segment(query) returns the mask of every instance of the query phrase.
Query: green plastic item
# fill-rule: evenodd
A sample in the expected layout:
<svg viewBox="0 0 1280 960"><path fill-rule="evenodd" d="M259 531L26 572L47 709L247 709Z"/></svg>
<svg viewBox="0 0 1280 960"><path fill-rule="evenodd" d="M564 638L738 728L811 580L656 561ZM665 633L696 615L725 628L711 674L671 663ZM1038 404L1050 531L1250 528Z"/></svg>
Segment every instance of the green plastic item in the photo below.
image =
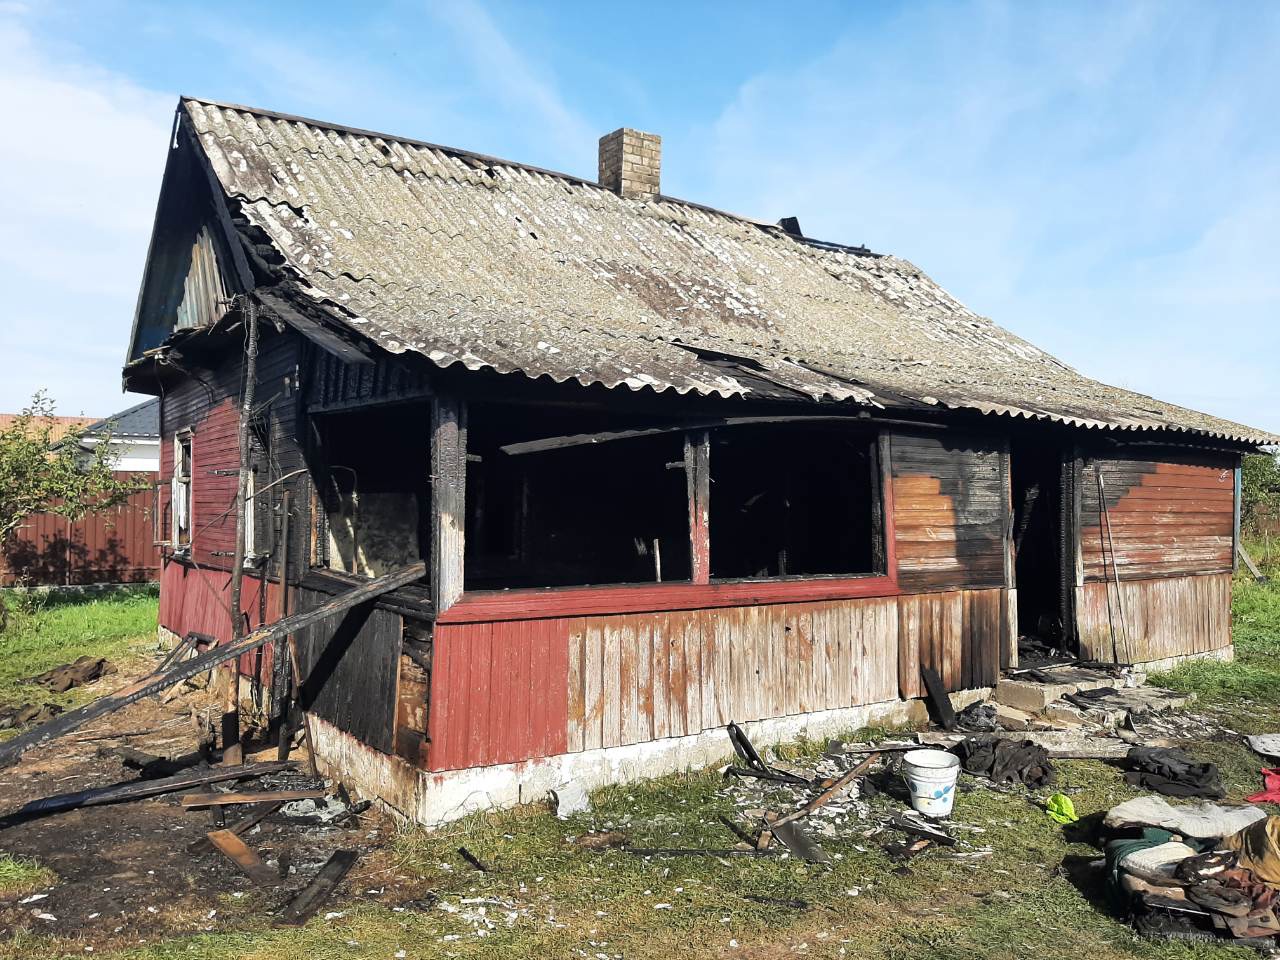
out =
<svg viewBox="0 0 1280 960"><path fill-rule="evenodd" d="M1048 798L1046 805L1046 811L1049 817L1059 824L1068 824L1076 822L1080 819L1075 811L1072 800L1067 796L1061 793L1057 793Z"/></svg>

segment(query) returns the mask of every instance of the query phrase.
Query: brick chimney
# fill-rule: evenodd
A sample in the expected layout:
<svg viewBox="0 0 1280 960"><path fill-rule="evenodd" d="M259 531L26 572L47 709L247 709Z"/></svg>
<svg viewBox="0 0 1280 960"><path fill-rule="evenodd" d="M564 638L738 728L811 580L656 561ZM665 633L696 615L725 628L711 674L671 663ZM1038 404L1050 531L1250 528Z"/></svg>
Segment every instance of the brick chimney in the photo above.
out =
<svg viewBox="0 0 1280 960"><path fill-rule="evenodd" d="M626 128L621 128L599 139L599 181L601 185L625 197L643 197L660 193L661 136Z"/></svg>

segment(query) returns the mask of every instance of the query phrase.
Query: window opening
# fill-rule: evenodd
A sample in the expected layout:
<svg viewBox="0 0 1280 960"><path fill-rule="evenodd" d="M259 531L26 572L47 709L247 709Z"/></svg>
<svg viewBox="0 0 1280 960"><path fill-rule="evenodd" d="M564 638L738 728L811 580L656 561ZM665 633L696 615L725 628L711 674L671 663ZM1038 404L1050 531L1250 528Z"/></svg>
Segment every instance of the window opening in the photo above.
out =
<svg viewBox="0 0 1280 960"><path fill-rule="evenodd" d="M710 458L710 567L712 580L864 575L883 572L883 528L879 471L875 434L863 428L840 425L783 424L739 427L712 431Z"/></svg>
<svg viewBox="0 0 1280 960"><path fill-rule="evenodd" d="M591 411L473 404L469 409L466 532L466 589L485 589L689 581L691 569L686 481L683 465L683 435L677 432L515 455L502 452L501 446L538 438L653 425L653 418L633 419Z"/></svg>

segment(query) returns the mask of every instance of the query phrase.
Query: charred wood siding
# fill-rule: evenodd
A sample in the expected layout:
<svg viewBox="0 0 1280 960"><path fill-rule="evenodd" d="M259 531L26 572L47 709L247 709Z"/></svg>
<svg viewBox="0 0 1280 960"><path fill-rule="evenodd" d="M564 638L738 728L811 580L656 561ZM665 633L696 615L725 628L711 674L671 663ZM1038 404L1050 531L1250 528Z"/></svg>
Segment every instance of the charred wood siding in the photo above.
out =
<svg viewBox="0 0 1280 960"><path fill-rule="evenodd" d="M887 598L639 614L438 626L436 634L431 705L431 770L442 770L500 763L696 734L725 724L883 702L898 697L898 599Z"/></svg>
<svg viewBox="0 0 1280 960"><path fill-rule="evenodd" d="M904 593L1004 587L1005 583L1005 541L1009 515L1006 489L1008 458L1001 441L959 437L951 434L917 435L898 433L891 437L892 493L898 581Z"/></svg>
<svg viewBox="0 0 1280 960"><path fill-rule="evenodd" d="M192 560L202 567L229 570L235 543L235 497L239 464L238 403L242 381L242 358L231 352L214 370L197 370L164 396L161 403L160 502L162 538L167 538L171 520L169 481L172 477L174 436L185 429L192 434ZM307 465L303 452L298 374L298 338L291 333L264 336L259 359L257 433L263 442L258 488ZM293 490L290 547L291 579L298 580L304 571L309 549L309 478L304 473L274 487L256 501L258 551L278 555L279 506L285 489ZM280 575L274 560L269 573Z"/></svg>
<svg viewBox="0 0 1280 960"><path fill-rule="evenodd" d="M266 458L257 486L260 490L270 483L308 467L305 454L306 428L299 381L303 347L300 336L290 333L283 336L271 337L264 342L258 361L259 430L264 434ZM270 574L276 578L282 575L279 565L280 553L281 507L285 490L291 491L290 542L288 548L289 570L286 578L293 582L300 580L308 568L310 556L310 473L303 472L278 484L258 501L259 551L271 550Z"/></svg>
<svg viewBox="0 0 1280 960"><path fill-rule="evenodd" d="M303 681L301 693L305 708L377 750L389 754L394 752L396 710L403 623L399 614L367 604L354 608L335 623L324 623L297 634L299 657ZM330 598L330 592L299 588L296 610L300 612L313 609Z"/></svg>
<svg viewBox="0 0 1280 960"><path fill-rule="evenodd" d="M1121 581L1119 598L1113 582L1088 582L1078 589L1077 615L1081 657L1106 661L1113 660L1112 636L1114 631L1119 662L1139 663L1218 650L1231 645L1231 604L1232 575L1227 571L1220 574Z"/></svg>
<svg viewBox="0 0 1280 960"><path fill-rule="evenodd" d="M1085 458L1081 483L1080 542L1084 580L1091 581L1113 580L1117 572L1121 580L1231 572L1234 547L1234 473L1237 457L1204 455L1157 461L1137 458ZM1105 516L1100 510L1098 471L1101 475L1106 505Z"/></svg>
<svg viewBox="0 0 1280 960"><path fill-rule="evenodd" d="M383 402L393 402L424 398L431 395L430 383L426 370L400 357L380 357L371 363L348 363L328 352L314 347L308 350L310 371L306 394L308 406L314 410L339 410Z"/></svg>
<svg viewBox="0 0 1280 960"><path fill-rule="evenodd" d="M928 667L935 669L948 692L994 685L999 678L1001 649L1013 641L1008 613L1008 590L997 589L963 590L898 597L898 623L899 689L904 698L922 697L925 693L920 677L921 668Z"/></svg>

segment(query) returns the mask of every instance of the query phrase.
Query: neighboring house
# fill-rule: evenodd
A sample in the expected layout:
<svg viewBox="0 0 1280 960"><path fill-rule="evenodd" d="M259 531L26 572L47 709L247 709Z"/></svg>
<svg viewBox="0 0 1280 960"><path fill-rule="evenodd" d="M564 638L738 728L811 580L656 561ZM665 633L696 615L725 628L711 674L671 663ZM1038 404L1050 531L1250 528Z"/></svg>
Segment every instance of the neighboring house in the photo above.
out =
<svg viewBox="0 0 1280 960"><path fill-rule="evenodd" d="M905 259L805 237L795 219L767 224L661 194L659 138L623 129L601 140L598 182L444 147L256 110L187 99L180 101L124 376L127 388L161 396L162 523L169 544L161 595L162 628L225 637L248 311L262 326L251 435L255 490L244 613L254 622L313 606L352 583L425 557L429 578L299 638L317 755L326 770L417 820L437 821L478 806L526 801L573 776L588 785L709 762L725 751L724 722L750 722L764 741L901 718L931 667L949 691L988 687L1018 658L1019 637L1035 637L1084 657L1148 663L1195 655L1228 656L1240 456L1276 436L1091 380L965 307Z"/></svg>
<svg viewBox="0 0 1280 960"><path fill-rule="evenodd" d="M56 443L61 440L72 430L86 428L98 422L95 417L52 416L38 418L38 422L42 424L47 422L50 427L49 439L51 443ZM21 418L21 414L0 414L0 430L6 430Z"/></svg>
<svg viewBox="0 0 1280 960"><path fill-rule="evenodd" d="M88 452L109 432L116 476L143 477L148 481L148 489L130 496L125 502L105 510L93 512L75 523L53 513L33 514L0 548L0 586L61 586L103 583L138 583L158 580L160 569L160 555L154 532L155 486L159 468L159 399L150 399L108 418L74 417L53 417L51 440L62 441L72 429L82 430L77 443ZM0 415L0 428L13 421L14 415Z"/></svg>
<svg viewBox="0 0 1280 960"><path fill-rule="evenodd" d="M160 400L154 397L108 418L96 421L87 426L78 443L84 450L94 450L104 435L108 435L115 471L129 473L159 473L159 444Z"/></svg>

